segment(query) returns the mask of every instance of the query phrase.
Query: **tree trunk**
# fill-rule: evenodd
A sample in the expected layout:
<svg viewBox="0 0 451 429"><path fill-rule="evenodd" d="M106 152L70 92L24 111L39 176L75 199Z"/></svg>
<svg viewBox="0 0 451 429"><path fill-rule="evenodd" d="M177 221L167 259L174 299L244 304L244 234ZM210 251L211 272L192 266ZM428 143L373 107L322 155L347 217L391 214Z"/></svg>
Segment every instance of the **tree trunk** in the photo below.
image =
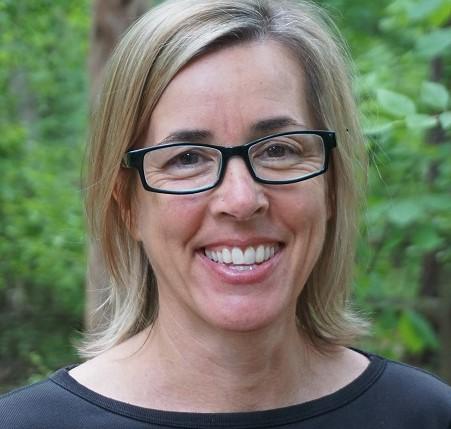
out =
<svg viewBox="0 0 451 429"><path fill-rule="evenodd" d="M101 80L104 66L116 45L129 26L148 10L150 3L148 0L95 0L93 4L93 21L91 35L91 48L89 58L89 67L91 86L91 95L95 93Z"/></svg>
<svg viewBox="0 0 451 429"><path fill-rule="evenodd" d="M93 15L91 37L91 47L89 57L90 93L92 100L97 91L101 81L104 66L116 45L129 26L152 6L153 2L149 0L93 0ZM96 245L90 242L88 252L88 262L85 315L85 326L88 331L93 328L95 311L99 308L106 298L105 288L108 282L105 268ZM95 319L101 319L101 315L97 314Z"/></svg>

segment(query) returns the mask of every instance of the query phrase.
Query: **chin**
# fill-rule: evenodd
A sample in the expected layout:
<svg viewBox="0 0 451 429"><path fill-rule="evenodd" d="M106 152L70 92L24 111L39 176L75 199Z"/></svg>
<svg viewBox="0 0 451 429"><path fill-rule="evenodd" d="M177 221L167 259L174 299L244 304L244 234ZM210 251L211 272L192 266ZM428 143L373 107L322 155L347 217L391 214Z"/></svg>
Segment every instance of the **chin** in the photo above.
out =
<svg viewBox="0 0 451 429"><path fill-rule="evenodd" d="M204 320L216 328L226 331L240 333L252 332L265 330L277 325L288 322L291 311L294 317L295 309L290 310L285 306L279 305L275 305L274 300L268 300L268 303L256 302L252 302L253 300L248 297L244 298L236 299L232 302L225 303L221 306L217 307L210 305L204 316Z"/></svg>

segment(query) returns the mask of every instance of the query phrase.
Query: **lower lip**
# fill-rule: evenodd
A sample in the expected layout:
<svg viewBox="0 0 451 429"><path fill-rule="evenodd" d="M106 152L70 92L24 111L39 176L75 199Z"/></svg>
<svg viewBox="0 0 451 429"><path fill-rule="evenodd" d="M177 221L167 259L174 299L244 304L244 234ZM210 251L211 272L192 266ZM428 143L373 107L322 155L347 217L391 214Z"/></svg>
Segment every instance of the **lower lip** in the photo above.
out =
<svg viewBox="0 0 451 429"><path fill-rule="evenodd" d="M252 269L241 271L232 267L231 265L217 263L209 259L202 251L198 253L203 264L217 276L218 276L221 281L229 284L238 285L247 285L264 282L273 272L277 263L280 259L282 251L280 247L278 252L268 260L260 264L251 265Z"/></svg>

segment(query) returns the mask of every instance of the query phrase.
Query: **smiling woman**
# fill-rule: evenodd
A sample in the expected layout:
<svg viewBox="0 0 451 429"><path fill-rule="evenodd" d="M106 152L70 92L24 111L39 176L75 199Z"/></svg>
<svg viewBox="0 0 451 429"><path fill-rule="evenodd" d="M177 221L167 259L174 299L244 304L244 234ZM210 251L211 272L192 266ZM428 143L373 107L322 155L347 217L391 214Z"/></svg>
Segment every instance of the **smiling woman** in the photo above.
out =
<svg viewBox="0 0 451 429"><path fill-rule="evenodd" d="M367 325L351 311L349 294L359 199L365 171L364 145L351 92L343 50L325 24L326 19L318 8L307 2L256 0L172 0L144 16L125 37L112 58L94 118L90 144L87 206L92 236L100 242L111 279L108 323L89 335L80 351L90 359L78 366L60 370L44 382L4 397L0 419L8 427L197 427L410 428L447 428L451 421L451 389L426 373L350 348ZM69 416L66 423L59 420L62 411ZM22 405L31 400L37 405L32 409ZM413 412L407 404L418 404Z"/></svg>
<svg viewBox="0 0 451 429"><path fill-rule="evenodd" d="M133 171L119 170L120 160L127 151L126 164L138 168L145 190L180 192L181 181L172 181L169 190L160 180L166 180L155 167L168 152L158 147L172 144L209 144L231 150L250 141L285 131L327 130L337 136L341 148L329 157L330 138L325 134L311 139L321 140L315 150L324 152L322 174L330 158L334 157L328 176L328 209L336 214L330 217L321 256L305 284L304 299L298 299L297 318L312 342L322 347L332 344L347 345L363 331L364 324L351 312L348 301L348 287L352 273L357 211L365 173L365 153L341 47L336 45L326 29L320 10L310 4L246 2L181 3L176 1L154 10L140 21L125 38L112 61L97 115L91 145L91 165L89 185L88 209L95 235L103 246L106 260L112 274L112 322L95 338L91 338L83 349L85 356L93 356L148 326L157 315L155 263L148 259L141 242L134 240L123 220L133 223L138 219L132 205L138 191ZM226 169L211 170L209 176L196 177L195 188L201 190L219 184ZM209 151L209 157L216 157L215 165L226 164L228 158ZM226 131L221 133L206 115L214 118ZM185 205L195 198L187 196L177 202ZM223 64L219 56L230 57L230 64ZM259 177L256 168L249 168L249 174ZM224 115L224 108L233 111L234 116ZM299 179L284 171L284 177ZM244 45L252 46L252 50L241 49ZM248 164L256 158L243 158Z"/></svg>

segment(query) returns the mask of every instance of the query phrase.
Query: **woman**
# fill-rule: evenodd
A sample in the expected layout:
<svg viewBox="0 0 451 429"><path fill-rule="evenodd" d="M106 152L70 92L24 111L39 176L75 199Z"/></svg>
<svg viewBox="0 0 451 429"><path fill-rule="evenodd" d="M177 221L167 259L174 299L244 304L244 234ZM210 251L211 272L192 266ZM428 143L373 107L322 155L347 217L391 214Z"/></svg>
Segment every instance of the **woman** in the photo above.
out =
<svg viewBox="0 0 451 429"><path fill-rule="evenodd" d="M81 365L60 370L44 382L7 395L1 402L0 421L4 427L113 428L175 427L430 428L448 428L451 423L451 390L444 383L421 371L349 348L367 326L349 307L348 288L352 269L357 210L365 171L363 141L349 85L344 52L337 35L328 30L320 10L307 2L256 0L172 0L149 12L128 32L112 58L95 115L90 149L87 206L94 239L99 241L111 278L108 322L86 341L81 353L91 358Z"/></svg>

